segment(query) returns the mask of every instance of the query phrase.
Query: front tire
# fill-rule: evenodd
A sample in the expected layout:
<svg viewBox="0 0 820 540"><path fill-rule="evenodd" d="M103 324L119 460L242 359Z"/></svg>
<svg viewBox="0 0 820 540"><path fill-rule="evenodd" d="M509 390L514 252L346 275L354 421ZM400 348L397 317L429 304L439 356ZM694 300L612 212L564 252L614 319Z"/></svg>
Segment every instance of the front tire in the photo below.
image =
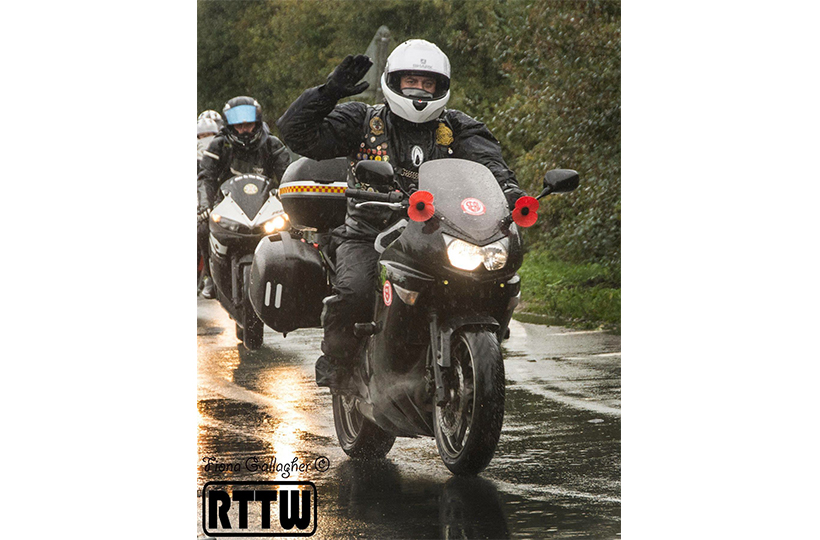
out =
<svg viewBox="0 0 820 540"><path fill-rule="evenodd" d="M243 321L244 327L241 338L246 348L250 350L254 350L260 348L264 340L264 324L257 316L250 305L250 303L246 298L243 307Z"/></svg>
<svg viewBox="0 0 820 540"><path fill-rule="evenodd" d="M504 415L505 385L503 361L495 334L487 330L463 330L453 335L451 350L451 367L442 371L449 394L449 401L442 408L435 404L433 426L437 446L441 458L449 470L456 475L476 475L488 465L494 454L500 435Z"/></svg>
<svg viewBox="0 0 820 540"><path fill-rule="evenodd" d="M260 348L263 343L264 323L259 319L254 310L250 301L249 294L250 273L251 265L248 264L243 267L243 293L241 310L242 320L242 333L241 338L237 330L237 337L242 340L246 348L250 350L254 350Z"/></svg>
<svg viewBox="0 0 820 540"><path fill-rule="evenodd" d="M334 423L339 443L345 453L352 458L363 459L379 459L385 457L394 444L396 437L384 431L364 416L358 409L356 405L357 398L347 395L334 394L332 400Z"/></svg>

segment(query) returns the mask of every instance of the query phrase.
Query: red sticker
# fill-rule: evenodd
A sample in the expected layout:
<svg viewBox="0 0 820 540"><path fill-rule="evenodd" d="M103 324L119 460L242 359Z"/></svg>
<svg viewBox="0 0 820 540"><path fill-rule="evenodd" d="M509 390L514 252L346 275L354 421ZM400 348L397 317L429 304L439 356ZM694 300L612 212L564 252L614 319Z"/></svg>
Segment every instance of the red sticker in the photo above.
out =
<svg viewBox="0 0 820 540"><path fill-rule="evenodd" d="M466 198L461 203L461 207L464 213L476 216L485 214L486 209L483 203L479 200L475 198Z"/></svg>
<svg viewBox="0 0 820 540"><path fill-rule="evenodd" d="M384 284L383 291L383 299L386 306L390 306L392 303L392 288L390 282L386 280Z"/></svg>

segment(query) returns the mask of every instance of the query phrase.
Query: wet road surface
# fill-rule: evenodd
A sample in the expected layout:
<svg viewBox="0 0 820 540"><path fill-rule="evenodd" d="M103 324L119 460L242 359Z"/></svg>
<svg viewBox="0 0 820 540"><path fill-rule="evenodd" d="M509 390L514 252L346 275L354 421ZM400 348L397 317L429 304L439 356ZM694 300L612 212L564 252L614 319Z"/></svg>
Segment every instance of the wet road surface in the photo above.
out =
<svg viewBox="0 0 820 540"><path fill-rule="evenodd" d="M336 442L329 391L315 386L313 368L321 339L321 329L298 330L285 337L265 327L265 346L250 353L235 339L234 324L216 301L198 298L198 462L197 536L207 538L202 527L202 501L199 490L208 481L311 481L317 486L317 538L620 538L620 337L596 331L589 332L512 322L510 339L502 343L507 381L504 424L495 457L478 478L455 478L439 459L433 438L399 438L385 460L363 463L348 459ZM291 464L295 458L303 470L286 470L282 464Z"/></svg>

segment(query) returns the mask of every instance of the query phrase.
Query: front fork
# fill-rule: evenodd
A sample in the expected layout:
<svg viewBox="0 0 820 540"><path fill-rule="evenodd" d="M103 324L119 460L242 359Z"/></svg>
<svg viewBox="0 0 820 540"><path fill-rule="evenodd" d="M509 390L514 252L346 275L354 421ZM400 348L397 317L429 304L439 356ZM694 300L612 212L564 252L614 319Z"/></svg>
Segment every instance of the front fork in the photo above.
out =
<svg viewBox="0 0 820 540"><path fill-rule="evenodd" d="M432 370L434 383L434 394L435 402L438 406L442 406L446 403L448 395L444 386L441 369L450 367L449 340L452 333L451 330L445 338L440 332L437 313L432 312L429 319L430 335L430 342L429 353L427 356L428 370ZM442 345L445 340L448 342L447 355L443 354L442 349Z"/></svg>
<svg viewBox="0 0 820 540"><path fill-rule="evenodd" d="M245 255L241 257L233 259L231 266L232 300L235 307L239 309L247 297L247 289L249 285L246 281L248 272L244 271L246 267L250 268L253 260L253 255Z"/></svg>
<svg viewBox="0 0 820 540"><path fill-rule="evenodd" d="M444 321L437 311L431 311L428 316L430 336L430 345L427 357L427 371L432 374L435 402L439 407L447 403L450 393L442 373L451 367L451 338L458 329L467 326L484 328L496 334L499 343L507 337L508 327L513 313L519 302L520 296L520 278L517 274L498 286L504 289L506 299L498 309L493 309L491 314L480 314L447 316Z"/></svg>
<svg viewBox="0 0 820 540"><path fill-rule="evenodd" d="M500 326L496 319L488 315L473 315L449 317L444 322L440 322L438 313L432 311L429 316L430 338L430 346L427 358L427 368L432 371L434 386L434 397L436 405L441 407L447 403L450 393L443 376L443 370L451 368L451 340L453 333L463 327L480 327L497 334Z"/></svg>

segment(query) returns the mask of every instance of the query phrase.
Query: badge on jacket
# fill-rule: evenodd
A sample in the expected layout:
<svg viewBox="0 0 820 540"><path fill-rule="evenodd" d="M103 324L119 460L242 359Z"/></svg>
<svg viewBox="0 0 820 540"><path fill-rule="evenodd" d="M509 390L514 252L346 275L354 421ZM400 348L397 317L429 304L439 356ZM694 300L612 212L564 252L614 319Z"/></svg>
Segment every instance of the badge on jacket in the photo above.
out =
<svg viewBox="0 0 820 540"><path fill-rule="evenodd" d="M424 160L424 156L421 147L416 145L412 147L411 154L411 161L415 167L419 167Z"/></svg>
<svg viewBox="0 0 820 540"><path fill-rule="evenodd" d="M381 135L384 131L384 124L381 118L377 116L375 116L370 120L369 124L371 131L374 135Z"/></svg>
<svg viewBox="0 0 820 540"><path fill-rule="evenodd" d="M436 143L439 145L448 146L454 142L452 130L443 123L439 123L436 133Z"/></svg>

